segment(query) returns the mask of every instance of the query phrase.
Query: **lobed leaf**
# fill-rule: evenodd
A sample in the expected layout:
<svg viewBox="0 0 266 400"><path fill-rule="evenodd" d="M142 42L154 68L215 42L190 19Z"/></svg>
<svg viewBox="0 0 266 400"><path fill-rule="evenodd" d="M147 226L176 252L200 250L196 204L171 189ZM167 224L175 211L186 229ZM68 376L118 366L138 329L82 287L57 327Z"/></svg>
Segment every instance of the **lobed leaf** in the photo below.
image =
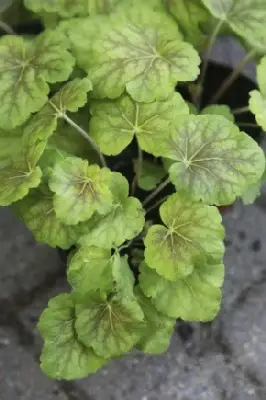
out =
<svg viewBox="0 0 266 400"><path fill-rule="evenodd" d="M223 241L224 231L221 216L217 208L210 206L206 206L199 202L194 202L188 197L183 194L176 193L170 196L164 204L160 208L160 215L163 222L166 226L160 225L154 225L150 228L145 239L145 260L149 267L155 269L158 274L171 281L184 278L192 273L194 266L194 260L200 255L210 255L216 259L220 259L224 251Z"/></svg>
<svg viewBox="0 0 266 400"><path fill-rule="evenodd" d="M53 31L46 31L33 40L29 40L16 36L3 36L0 40L0 83L1 87L0 100L0 128L9 130L25 122L31 114L41 109L48 99L49 87L48 83L53 83L67 80L72 71L74 63L74 59L67 50L68 44L66 37L59 33L55 35Z"/></svg>
<svg viewBox="0 0 266 400"><path fill-rule="evenodd" d="M70 380L86 377L90 373L96 372L106 361L105 359L100 357L95 354L91 347L87 347L78 340L75 328L75 300L73 294L62 294L49 301L48 308L42 314L38 326L38 328L45 342L41 357L41 366L44 372L51 378L59 380L61 379Z"/></svg>
<svg viewBox="0 0 266 400"><path fill-rule="evenodd" d="M220 308L221 302L221 288L224 278L224 265L210 260L206 262L198 260L195 264L193 271L190 275L182 279L175 281L170 281L159 275L155 271L151 269L144 263L141 265L140 286L147 297L151 298L151 301L158 311L172 318L180 318L186 321L200 321L205 322L213 320Z"/></svg>
<svg viewBox="0 0 266 400"><path fill-rule="evenodd" d="M92 117L89 130L90 134L97 143L104 154L111 155L116 155L129 145L135 134L141 148L147 152L156 155L160 152L157 145L162 137L166 136L169 130L169 125L173 122L177 121L180 115L185 115L189 113L188 107L182 98L178 93L174 93L165 100L153 102L148 104L136 102L127 95L125 95L116 100L95 101L91 103L91 111Z"/></svg>
<svg viewBox="0 0 266 400"><path fill-rule="evenodd" d="M68 225L75 225L82 221L85 221L91 218L95 211L102 215L106 214L111 208L113 199L110 187L112 174L110 170L106 168L101 168L97 165L89 165L87 161L74 157L69 157L56 164L49 182L50 189L55 193L54 202L54 206L57 217Z"/></svg>
<svg viewBox="0 0 266 400"><path fill-rule="evenodd" d="M263 152L254 141L231 122L221 116L208 115L181 117L175 124L175 129L165 141L161 143L161 155L176 161L169 169L170 178L178 190L182 190L188 192L190 196L196 200L200 199L207 204L225 205L233 203L237 196L241 196L250 185L258 181L264 172L265 164L265 158Z"/></svg>
<svg viewBox="0 0 266 400"><path fill-rule="evenodd" d="M124 241L133 239L136 236L141 232L145 224L144 211L142 206L139 200L133 197L128 197L129 191L129 186L127 180L119 173L113 173L109 187L112 193L113 201L108 213L105 215L99 215L99 213L95 213L89 221L87 221L79 226L80 234L79 243L83 245L97 246L109 249L121 245Z"/></svg>
<svg viewBox="0 0 266 400"><path fill-rule="evenodd" d="M88 295L78 300L76 311L77 313L76 329L78 334L79 340L88 346L92 346L96 354L106 358L119 356L128 353L139 340L145 327L143 312L136 301L132 300L128 301L123 301L118 297L114 295L110 299L101 297L97 292L93 295Z"/></svg>

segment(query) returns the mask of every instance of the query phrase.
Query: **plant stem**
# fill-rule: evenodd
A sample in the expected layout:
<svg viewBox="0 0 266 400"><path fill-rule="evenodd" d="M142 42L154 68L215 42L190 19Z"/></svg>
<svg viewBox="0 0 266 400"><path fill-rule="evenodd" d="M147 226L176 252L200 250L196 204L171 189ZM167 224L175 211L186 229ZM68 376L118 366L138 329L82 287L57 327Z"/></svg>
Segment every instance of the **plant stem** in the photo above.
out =
<svg viewBox="0 0 266 400"><path fill-rule="evenodd" d="M132 183L131 193L133 196L136 190L137 185L139 185L142 168L143 162L143 153L139 145L138 148L138 156L137 165L136 169L135 176Z"/></svg>
<svg viewBox="0 0 266 400"><path fill-rule="evenodd" d="M247 64L253 59L256 54L256 50L252 49L242 60L236 67L228 77L222 84L218 90L213 96L210 101L210 104L217 104L217 103L224 94L230 87L238 77L241 73L246 65Z"/></svg>
<svg viewBox="0 0 266 400"><path fill-rule="evenodd" d="M148 197L144 200L142 204L144 208L154 197L156 197L170 182L168 177L167 179L160 184Z"/></svg>
<svg viewBox="0 0 266 400"><path fill-rule="evenodd" d="M214 44L216 40L222 26L224 22L224 20L220 20L213 31L213 32L209 40L208 46L204 57L202 66L201 73L198 85L199 87L199 92L195 97L195 104L198 109L200 109L202 95L203 89L204 84L208 66L210 55Z"/></svg>
<svg viewBox="0 0 266 400"><path fill-rule="evenodd" d="M98 146L93 140L87 133L85 130L78 125L71 119L65 114L63 114L63 118L64 118L66 122L79 132L90 144L93 148L98 154L102 165L103 167L107 167L107 164L105 159Z"/></svg>
<svg viewBox="0 0 266 400"><path fill-rule="evenodd" d="M249 106L246 106L242 107L232 110L233 115L238 115L243 113L247 113L251 111L250 110Z"/></svg>
<svg viewBox="0 0 266 400"><path fill-rule="evenodd" d="M244 127L257 128L261 129L257 124L251 123L239 122L236 124L240 127Z"/></svg>
<svg viewBox="0 0 266 400"><path fill-rule="evenodd" d="M158 206L163 202L170 196L168 195L159 200L157 202L147 209L146 214L147 214Z"/></svg>
<svg viewBox="0 0 266 400"><path fill-rule="evenodd" d="M0 20L0 29L4 31L6 34L11 35L16 35L16 33L12 28L11 26L4 22L5 21Z"/></svg>
<svg viewBox="0 0 266 400"><path fill-rule="evenodd" d="M102 167L107 167L107 164L105 159L98 146L83 128L76 124L72 119L68 117L66 113L61 112L51 100L49 100L50 105L54 108L57 113L58 117L62 118L71 126L84 137L85 140L89 142L89 143L92 147L97 153L100 159Z"/></svg>

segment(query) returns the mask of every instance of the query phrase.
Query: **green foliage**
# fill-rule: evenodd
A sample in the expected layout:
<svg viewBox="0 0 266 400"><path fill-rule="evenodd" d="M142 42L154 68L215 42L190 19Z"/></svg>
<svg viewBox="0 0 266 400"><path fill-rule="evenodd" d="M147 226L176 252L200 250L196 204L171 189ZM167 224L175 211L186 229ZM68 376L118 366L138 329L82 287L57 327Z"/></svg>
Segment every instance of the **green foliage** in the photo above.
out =
<svg viewBox="0 0 266 400"><path fill-rule="evenodd" d="M242 110L231 110L227 104L206 104L205 95L208 91L207 57L202 60L202 72L199 78L200 54L211 48L218 33L233 33L263 57L257 66L259 89L250 93L250 109L255 115L257 123L266 131L266 48L264 23L266 14L265 0L57 0L23 0L18 8L12 5L0 18L10 13L7 22L17 21L17 15L42 19L45 29L40 35L1 35L0 43L0 206L11 206L37 240L68 252L66 276L71 290L51 300L40 318L39 331L44 340L40 366L49 378L68 380L82 378L94 372L110 360L123 356L134 348L149 354L158 354L167 350L177 317L189 321L211 321L220 310L224 274L224 231L219 206L232 204L239 197L248 205L256 199L265 180L265 155L256 142L238 128L238 118L233 118ZM2 30L13 31L3 19Z"/></svg>

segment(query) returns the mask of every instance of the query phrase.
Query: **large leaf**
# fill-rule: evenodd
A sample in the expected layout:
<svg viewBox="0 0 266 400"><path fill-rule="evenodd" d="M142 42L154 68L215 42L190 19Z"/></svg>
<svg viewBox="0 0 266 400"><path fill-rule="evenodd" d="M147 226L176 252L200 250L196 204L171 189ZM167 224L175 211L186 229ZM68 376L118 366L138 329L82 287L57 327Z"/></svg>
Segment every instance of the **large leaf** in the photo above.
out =
<svg viewBox="0 0 266 400"><path fill-rule="evenodd" d="M257 79L260 91L256 90L250 92L250 97L249 104L251 112L254 114L257 122L266 132L266 77L265 79L266 73L266 57L263 57L257 67Z"/></svg>
<svg viewBox="0 0 266 400"><path fill-rule="evenodd" d="M80 234L79 243L83 245L93 245L109 249L121 245L124 241L133 239L136 236L141 232L145 224L144 211L142 206L139 200L133 197L128 197L129 191L129 186L127 180L119 173L112 173L112 179L110 185L110 189L113 196L113 203L108 213L104 216L96 213L90 220L80 225Z"/></svg>
<svg viewBox="0 0 266 400"><path fill-rule="evenodd" d="M99 98L106 98L114 99L119 97L126 90L137 102L151 102L159 99L163 99L170 95L178 81L194 81L198 75L200 59L197 53L191 45L176 38L178 36L170 29L165 29L164 21L166 14L152 11L143 13L143 9L134 8L129 16L125 19L122 14L120 18L115 14L94 39L93 50L87 66L88 71L94 87L94 95Z"/></svg>
<svg viewBox="0 0 266 400"><path fill-rule="evenodd" d="M211 262L207 263L197 262L193 271L189 276L180 280L173 282L165 279L143 263L140 268L141 272L140 277L140 286L146 296L150 298L156 309L165 315L174 318L180 318L187 321L212 321L220 309L221 301L221 288L224 278L224 264Z"/></svg>
<svg viewBox="0 0 266 400"><path fill-rule="evenodd" d="M166 202L160 208L160 215L163 222L166 226L158 225L153 225L148 231L145 241L145 259L147 264L161 275L167 279L172 280L180 279L187 276L192 273L194 264L194 259L202 254L212 255L216 259L222 257L224 249L223 243L224 231L221 216L217 208L210 206L206 206L199 202L194 202L188 197L177 193L170 196Z"/></svg>
<svg viewBox="0 0 266 400"><path fill-rule="evenodd" d="M47 83L53 83L67 80L72 71L74 63L74 59L67 50L68 43L66 37L60 33L56 34L50 31L47 31L33 40L28 40L18 36L3 36L0 40L0 84L1 88L0 97L0 127L4 129L11 129L21 124L26 121L30 114L37 111L44 105L48 98L49 88Z"/></svg>
<svg viewBox="0 0 266 400"><path fill-rule="evenodd" d="M265 37L265 23L266 13L265 0L202 0L203 4L209 9L213 16L229 24L233 31L244 38L244 39L253 44L260 41L263 34L263 31Z"/></svg>
<svg viewBox="0 0 266 400"><path fill-rule="evenodd" d="M144 332L139 342L137 343L136 348L146 353L151 354L158 354L162 353L166 351L169 345L171 336L176 322L176 319L168 317L160 313L154 306L150 299L145 296L138 286L135 291L137 299L144 313L147 323L147 327Z"/></svg>
<svg viewBox="0 0 266 400"><path fill-rule="evenodd" d="M237 196L241 196L249 186L259 180L264 172L265 160L263 152L255 142L230 121L221 116L208 115L181 117L175 124L175 129L165 141L162 137L161 150L161 155L176 161L169 169L170 178L178 190L186 190L193 199L199 199L208 204L225 205L233 203Z"/></svg>
<svg viewBox="0 0 266 400"><path fill-rule="evenodd" d="M33 146L41 142L45 142L56 131L58 119L63 118L67 111L76 112L87 103L87 93L92 89L92 85L89 79L86 78L82 79L76 78L66 84L43 106L41 110L30 119L25 126L23 134L24 135L23 140L29 146Z"/></svg>
<svg viewBox="0 0 266 400"><path fill-rule="evenodd" d="M104 154L111 155L117 155L131 142L135 134L142 149L155 155L158 153L157 142L161 137L167 135L169 128L169 124L177 120L180 115L185 115L189 113L186 103L178 93L174 93L168 99L147 104L134 101L129 96L125 95L116 100L96 101L92 103L91 108L92 118L90 122L90 134L95 140Z"/></svg>
<svg viewBox="0 0 266 400"><path fill-rule="evenodd" d="M110 296L110 298L105 298L97 294L81 297L77 306L77 315L76 328L79 339L87 346L91 346L97 355L108 358L121 355L127 353L138 342L145 327L143 312L136 301L132 300L123 302L118 296Z"/></svg>
<svg viewBox="0 0 266 400"><path fill-rule="evenodd" d="M70 18L76 16L85 16L89 14L93 15L101 13L108 13L112 11L113 7L121 1L121 0L62 0L23 0L26 7L35 12L42 13L44 12L49 13L55 13L64 18Z"/></svg>
<svg viewBox="0 0 266 400"><path fill-rule="evenodd" d="M89 165L87 161L73 157L69 157L55 165L49 184L51 190L55 193L54 206L57 217L67 224L74 225L81 221L87 221L96 210L101 214L105 214L110 210L112 203L112 194L109 188L111 181L112 174L110 170L106 168L101 168L97 165Z"/></svg>
<svg viewBox="0 0 266 400"><path fill-rule="evenodd" d="M89 373L93 373L103 365L106 361L95 354L93 350L85 346L78 340L74 325L75 323L75 303L74 296L70 294L63 294L56 297L50 301L47 309L42 313L38 328L45 341L44 347L42 351L41 360L41 366L45 373L51 378L59 380L62 379L71 380L86 377Z"/></svg>
<svg viewBox="0 0 266 400"><path fill-rule="evenodd" d="M78 236L76 228L65 224L56 217L53 202L53 195L47 188L46 190L41 187L40 189L33 192L19 202L15 204L15 208L26 225L34 235L34 236L37 241L46 243L51 247L59 247L63 249L68 249L76 243Z"/></svg>

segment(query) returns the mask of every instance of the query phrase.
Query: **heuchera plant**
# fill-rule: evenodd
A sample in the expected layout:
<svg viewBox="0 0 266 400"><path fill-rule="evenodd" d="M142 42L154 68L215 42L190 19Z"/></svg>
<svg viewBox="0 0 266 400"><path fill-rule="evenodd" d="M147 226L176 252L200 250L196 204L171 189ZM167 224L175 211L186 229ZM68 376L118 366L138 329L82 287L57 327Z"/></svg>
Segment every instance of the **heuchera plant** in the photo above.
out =
<svg viewBox="0 0 266 400"><path fill-rule="evenodd" d="M0 25L9 33L0 38L0 206L12 206L38 241L69 251L67 277L71 290L52 299L40 319L38 327L44 341L40 365L50 378L69 380L84 377L95 371L113 358L118 358L135 348L149 354L163 353L168 347L176 319L180 318L187 321L211 321L220 309L223 279L224 231L218 206L230 205L240 196L248 203L258 195L265 167L264 153L253 140L234 123L234 114L252 110L260 126L266 131L266 58L262 58L266 51L266 0L78 0L74 1L24 0L24 6L42 19L46 29L38 36L17 36L5 22ZM218 35L223 33L236 36L247 48L248 54L216 93L208 107L202 108L202 91L208 84L206 77L208 55ZM258 62L259 90L251 92L250 105L232 112L226 105L216 105L222 95L241 72L245 64L252 58ZM191 103L187 103L178 91L186 86L191 94Z"/></svg>

